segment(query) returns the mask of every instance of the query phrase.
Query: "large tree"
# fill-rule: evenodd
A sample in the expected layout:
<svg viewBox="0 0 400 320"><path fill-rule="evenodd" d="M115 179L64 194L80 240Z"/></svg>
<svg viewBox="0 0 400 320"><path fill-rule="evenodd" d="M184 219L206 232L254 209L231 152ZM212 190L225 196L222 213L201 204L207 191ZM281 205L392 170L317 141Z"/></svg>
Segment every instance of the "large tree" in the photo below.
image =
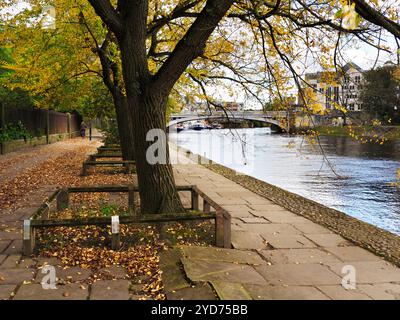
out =
<svg viewBox="0 0 400 320"><path fill-rule="evenodd" d="M340 58L341 49L354 39L366 42L380 50L387 50L379 40L380 30L384 28L398 39L400 35L400 26L394 22L399 17L394 0L381 4L376 1L300 0L293 1L285 0L266 1L260 0L122 0L88 0L103 23L105 31L97 40L96 50L110 46L105 60L110 67L111 85L121 84L120 91L126 98L129 116L123 118L130 121L134 129L132 133L135 147L142 210L148 213L183 211L174 182L171 164L150 164L146 158L146 152L153 141L146 141L146 136L150 129L165 130L166 114L166 104L170 95L187 100L196 97L204 99L211 105L218 106L210 93L211 87L225 88L232 96L241 89L244 94L263 105L266 99L278 98L284 104L286 94L295 86L299 88L310 86L302 77L302 70L308 69L306 59L312 59L318 65L327 70L334 68ZM123 78L116 81L111 66L121 66ZM66 1L54 1L36 0L32 2L57 5ZM89 10L79 6L86 16ZM74 47L75 39L67 43ZM166 144L167 159L169 150Z"/></svg>
<svg viewBox="0 0 400 320"><path fill-rule="evenodd" d="M146 140L146 134L153 129L165 129L165 119L166 101L176 82L195 61L205 53L207 42L216 28L235 28L238 22L243 22L261 44L267 70L272 74L273 81L278 82L279 75L273 73L275 63L277 56L296 74L289 59L293 45L283 48L282 44L289 41L299 29L317 29L321 26L343 32L348 31L339 24L332 22L333 8L337 8L337 1L260 1L208 0L166 1L162 5L159 1L139 0L118 0L114 6L109 0L88 0L107 27L116 35L121 55L124 78L129 108L134 122L135 130L134 134L139 185L142 210L151 213L183 211L174 182L171 164L151 164L146 158L146 151L152 142ZM364 18L388 30L398 38L400 34L400 27L391 19L361 0L355 0L352 7L346 5L340 17L347 21L348 26L352 29L356 28L358 23L353 21L355 14L353 8ZM149 68L149 58L161 57L155 70ZM227 26L220 25L225 16L235 19L233 23ZM274 49L276 55L269 57L270 48ZM293 34L288 34L284 27L288 27ZM168 161L168 146L165 147ZM302 35L309 37L311 32Z"/></svg>
<svg viewBox="0 0 400 320"><path fill-rule="evenodd" d="M386 65L365 72L364 77L364 83L363 83L359 99L363 106L363 110L370 113L372 116L384 121L387 123L400 123L400 87L399 66L393 65Z"/></svg>

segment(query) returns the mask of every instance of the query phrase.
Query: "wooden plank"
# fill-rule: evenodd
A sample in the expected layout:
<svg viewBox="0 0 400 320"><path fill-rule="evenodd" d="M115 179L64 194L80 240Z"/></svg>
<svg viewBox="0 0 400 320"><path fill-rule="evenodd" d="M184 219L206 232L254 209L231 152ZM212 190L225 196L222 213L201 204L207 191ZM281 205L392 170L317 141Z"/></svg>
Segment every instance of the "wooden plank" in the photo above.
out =
<svg viewBox="0 0 400 320"><path fill-rule="evenodd" d="M86 165L92 166L103 165L124 165L124 166L128 164L135 164L135 162L133 161L124 160L118 161L120 160L116 160L112 161L85 161Z"/></svg>
<svg viewBox="0 0 400 320"><path fill-rule="evenodd" d="M202 220L215 219L215 213L204 214L202 213L197 214L189 213L183 213L181 214L167 214L169 215L161 214L154 214L140 215L139 217L133 216L119 216L120 224L141 223L156 223L161 222L184 221ZM92 218L72 219L60 219L38 220L31 220L31 226L39 228L45 227L60 226L73 226L96 225L110 225L110 219L107 217L90 217Z"/></svg>

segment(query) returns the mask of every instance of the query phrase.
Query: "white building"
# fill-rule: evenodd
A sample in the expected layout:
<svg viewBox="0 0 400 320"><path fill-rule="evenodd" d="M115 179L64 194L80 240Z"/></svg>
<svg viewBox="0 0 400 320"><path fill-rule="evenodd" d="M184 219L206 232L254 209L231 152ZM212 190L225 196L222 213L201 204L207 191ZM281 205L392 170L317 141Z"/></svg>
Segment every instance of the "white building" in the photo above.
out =
<svg viewBox="0 0 400 320"><path fill-rule="evenodd" d="M362 110L362 105L358 102L364 70L363 70L353 62L349 62L338 72L328 72L330 71L311 73L306 73L305 78L306 82L314 88L314 96L315 102L322 106L325 109L334 109L334 105L335 103L346 108L348 111L358 111ZM300 93L299 95L299 101L302 101Z"/></svg>

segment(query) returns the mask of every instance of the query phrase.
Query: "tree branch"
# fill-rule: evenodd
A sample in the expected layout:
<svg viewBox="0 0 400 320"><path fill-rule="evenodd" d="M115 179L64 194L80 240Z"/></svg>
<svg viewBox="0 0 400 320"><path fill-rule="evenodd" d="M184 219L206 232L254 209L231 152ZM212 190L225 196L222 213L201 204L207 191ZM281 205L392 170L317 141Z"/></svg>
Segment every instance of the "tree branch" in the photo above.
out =
<svg viewBox="0 0 400 320"><path fill-rule="evenodd" d="M118 34L122 31L122 23L120 18L119 15L111 4L109 0L88 0L94 9L96 13L102 20L107 26L111 30L117 35Z"/></svg>
<svg viewBox="0 0 400 320"><path fill-rule="evenodd" d="M381 13L370 6L363 0L353 0L353 3L355 3L355 9L358 14L366 20L374 24L378 25L382 27L394 35L396 38L400 38L400 25L386 17Z"/></svg>
<svg viewBox="0 0 400 320"><path fill-rule="evenodd" d="M153 83L156 89L168 93L181 75L194 59L203 53L207 40L231 6L235 0L208 0L205 6L198 17L181 40L178 43L172 53L156 74Z"/></svg>

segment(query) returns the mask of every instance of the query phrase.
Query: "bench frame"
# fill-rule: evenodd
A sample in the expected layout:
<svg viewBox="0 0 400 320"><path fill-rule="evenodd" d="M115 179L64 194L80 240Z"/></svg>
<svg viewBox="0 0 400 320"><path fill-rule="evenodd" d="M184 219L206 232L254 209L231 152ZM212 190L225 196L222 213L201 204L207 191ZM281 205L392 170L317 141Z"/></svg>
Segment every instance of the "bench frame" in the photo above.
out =
<svg viewBox="0 0 400 320"><path fill-rule="evenodd" d="M135 161L129 160L120 160L100 161L92 160L93 155L83 162L81 175L83 176L87 176L89 167L100 166L110 166L121 165L126 168L124 172L127 174L131 173L134 165L135 165Z"/></svg>
<svg viewBox="0 0 400 320"><path fill-rule="evenodd" d="M139 191L137 186L129 185L109 185L105 186L77 187L58 189L31 215L29 219L24 220L23 229L23 252L24 256L29 256L34 252L35 244L35 229L42 228L60 226L112 225L111 246L113 250L118 250L120 246L119 224L148 223L162 223L176 221L208 220L213 219L215 222L215 238L217 247L231 248L231 215L225 210L194 185L184 186L177 186L177 191L187 191L191 192L191 210L199 210L199 197L203 198L203 212L198 214L188 213L164 214L140 214L135 209L135 194ZM72 193L82 193L84 192L128 192L128 205L130 215L126 216L100 217L76 219L49 219L50 206L52 202L56 201L57 211L69 207L69 195ZM211 207L216 210L211 212Z"/></svg>

